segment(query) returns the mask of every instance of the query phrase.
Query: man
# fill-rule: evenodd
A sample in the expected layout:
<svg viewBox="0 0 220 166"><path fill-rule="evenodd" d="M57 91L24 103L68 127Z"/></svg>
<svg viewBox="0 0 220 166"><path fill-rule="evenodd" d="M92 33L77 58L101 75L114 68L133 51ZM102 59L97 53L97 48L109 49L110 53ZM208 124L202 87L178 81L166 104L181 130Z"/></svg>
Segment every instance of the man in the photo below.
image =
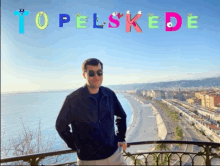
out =
<svg viewBox="0 0 220 166"><path fill-rule="evenodd" d="M67 96L56 121L56 129L61 137L72 150L76 150L77 154L77 161L78 165L126 165L126 163L121 152L126 150L127 144L125 141L125 135L127 127L126 124L126 114L123 109L114 92L108 88L101 86L103 79L103 64L98 59L92 58L84 61L82 65L83 76L86 80L86 84ZM118 128L117 135L115 135L114 122L114 115L117 115L116 124ZM70 131L70 123L72 128L72 134Z"/></svg>

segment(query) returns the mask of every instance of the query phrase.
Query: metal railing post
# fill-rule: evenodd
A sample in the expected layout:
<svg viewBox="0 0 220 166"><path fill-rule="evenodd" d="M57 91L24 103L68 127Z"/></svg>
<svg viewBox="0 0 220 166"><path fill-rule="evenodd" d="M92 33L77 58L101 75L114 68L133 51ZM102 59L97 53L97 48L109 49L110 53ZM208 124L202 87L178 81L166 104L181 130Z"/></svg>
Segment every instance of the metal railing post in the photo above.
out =
<svg viewBox="0 0 220 166"><path fill-rule="evenodd" d="M209 157L210 153L210 149L209 145L205 145L206 159L206 166L210 166L211 165L211 161Z"/></svg>

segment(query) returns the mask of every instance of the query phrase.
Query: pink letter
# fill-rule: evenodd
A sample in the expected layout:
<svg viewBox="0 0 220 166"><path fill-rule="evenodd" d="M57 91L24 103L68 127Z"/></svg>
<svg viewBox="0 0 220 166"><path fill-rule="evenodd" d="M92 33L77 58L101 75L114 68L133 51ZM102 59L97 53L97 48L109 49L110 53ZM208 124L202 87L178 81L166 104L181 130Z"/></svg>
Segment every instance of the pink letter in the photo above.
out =
<svg viewBox="0 0 220 166"><path fill-rule="evenodd" d="M138 12L138 14L136 14L134 18L131 20L131 16L130 11L127 11L126 18L126 32L130 32L131 30L131 26L132 24L137 32L142 32L141 28L139 26L136 22L142 15L141 11Z"/></svg>
<svg viewBox="0 0 220 166"><path fill-rule="evenodd" d="M113 20L113 16L112 13L109 17L109 21L117 25L115 26L117 27L113 27L109 22L109 26L107 27L111 28L115 28L119 27L120 24L118 20L114 19ZM120 20L120 13L117 14L119 15L117 15Z"/></svg>
<svg viewBox="0 0 220 166"><path fill-rule="evenodd" d="M165 18L166 16L165 25L165 31L175 31L179 30L182 24L182 20L181 16L177 13L173 12L166 12L165 15L166 13ZM174 17L175 17L177 21L177 23L175 27L168 27L167 24L168 23L172 20L169 18Z"/></svg>

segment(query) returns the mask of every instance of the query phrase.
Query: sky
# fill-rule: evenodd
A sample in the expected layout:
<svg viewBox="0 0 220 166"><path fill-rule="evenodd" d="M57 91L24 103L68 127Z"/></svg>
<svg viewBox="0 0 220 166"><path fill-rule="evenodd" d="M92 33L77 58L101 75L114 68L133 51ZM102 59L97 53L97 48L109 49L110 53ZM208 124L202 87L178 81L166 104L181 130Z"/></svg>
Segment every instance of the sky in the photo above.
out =
<svg viewBox="0 0 220 166"><path fill-rule="evenodd" d="M24 0L1 0L1 93L41 91L74 89L85 85L85 80L82 76L81 66L84 60L91 58L98 58L103 64L103 86L128 84L137 83L148 83L164 81L170 81L186 79L198 79L202 78L220 76L220 1L212 0L143 0L129 1L121 0L120 2L113 0L98 1L82 0L78 1L68 0L40 0L36 1ZM168 32L165 31L165 12L175 12L182 16L182 26L178 31ZM126 20L125 14L129 9L132 19L140 10L143 14L136 22L143 31L139 34L132 25L131 32L126 33ZM49 23L45 30L38 29L35 22L36 14L41 11L46 12L49 18ZM14 11L25 8L25 11L29 11L29 15L24 17L24 34L19 34L19 17L14 15ZM109 21L109 17L114 11L125 15L120 18L120 26L117 28L108 28ZM148 14L151 13L160 17L158 24L159 29L148 29ZM81 25L86 25L87 29L76 29L76 14L78 13L88 17L88 22ZM189 13L199 17L197 24L198 28L192 29L187 29L187 14ZM93 28L93 14L98 13L99 23L106 22L103 29ZM59 14L68 14L70 17L70 21L63 24L63 27L59 27ZM176 23L176 18L170 18L174 27ZM43 17L40 22L44 23ZM111 26L116 26L112 22Z"/></svg>

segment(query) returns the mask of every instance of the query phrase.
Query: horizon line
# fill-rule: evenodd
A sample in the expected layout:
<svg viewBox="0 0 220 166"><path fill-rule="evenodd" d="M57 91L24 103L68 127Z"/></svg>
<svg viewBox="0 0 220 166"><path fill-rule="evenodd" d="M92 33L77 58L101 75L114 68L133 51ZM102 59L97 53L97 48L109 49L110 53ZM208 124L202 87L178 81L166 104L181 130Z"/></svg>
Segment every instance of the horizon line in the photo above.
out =
<svg viewBox="0 0 220 166"><path fill-rule="evenodd" d="M62 89L52 90L45 90L29 91L24 91L8 92L1 92L1 94L15 94L20 93L18 94L25 93L35 93L50 92L65 91L75 90L78 88L73 88L71 89L66 89L60 90ZM208 77L202 78L198 79L200 78L195 79L181 80L165 81L156 82L140 83L123 84L109 85L104 85L107 86L118 86L137 84L149 84L156 83L171 82L185 81L194 80L201 80L209 78L219 78L220 80L220 76L215 76L217 77ZM198 88L199 86L197 87L192 87L194 88ZM186 88L191 88L189 87L183 87ZM176 88L178 87L174 87L172 88ZM77 87L79 88L80 87L82 86Z"/></svg>

